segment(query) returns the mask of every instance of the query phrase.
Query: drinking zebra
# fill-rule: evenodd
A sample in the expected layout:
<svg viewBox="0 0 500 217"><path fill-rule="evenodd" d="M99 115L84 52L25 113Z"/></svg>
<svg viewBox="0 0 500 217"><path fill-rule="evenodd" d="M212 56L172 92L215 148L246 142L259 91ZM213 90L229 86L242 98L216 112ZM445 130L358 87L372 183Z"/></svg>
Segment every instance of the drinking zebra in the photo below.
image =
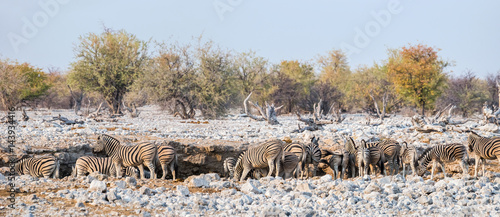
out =
<svg viewBox="0 0 500 217"><path fill-rule="evenodd" d="M280 171L278 175L284 179L287 179L293 177L294 171L295 171L299 169L299 159L294 153L288 152L284 152L284 159L281 161L280 166ZM253 170L252 174L254 178L258 179L265 176L266 173L267 175L268 169L266 168L259 168Z"/></svg>
<svg viewBox="0 0 500 217"><path fill-rule="evenodd" d="M141 179L145 179L144 167L147 166L151 174L151 179L156 179L156 170L155 164L158 159L157 152L157 148L155 144L149 143L143 143L136 145L131 146L127 146L121 145L118 140L110 136L105 134L98 135L97 143L92 147L94 152L105 152L112 160L115 166L118 179L122 177L122 167L138 166L140 171Z"/></svg>
<svg viewBox="0 0 500 217"><path fill-rule="evenodd" d="M338 172L339 174L339 166L340 168L340 174L339 176L342 180L346 173L346 169L349 163L349 152L342 150L338 152L331 152L327 150L321 150L324 151L324 156L320 161L318 165L318 167L327 173L333 173L333 177L336 181L337 177Z"/></svg>
<svg viewBox="0 0 500 217"><path fill-rule="evenodd" d="M397 141L389 139L388 139L378 142L374 142L366 143L366 148L376 146L380 148L383 152L385 156L384 164L386 162L388 163L389 171L390 174L393 175L397 174L399 171L400 157L399 159L400 151L401 147Z"/></svg>
<svg viewBox="0 0 500 217"><path fill-rule="evenodd" d="M469 134L467 144L468 142L468 148L469 152L474 153L475 157L475 171L474 176L477 177L477 170L480 163L482 164L482 173L484 177L485 171L485 160L491 160L498 159L500 163L500 137L489 138L483 137L472 131Z"/></svg>
<svg viewBox="0 0 500 217"><path fill-rule="evenodd" d="M308 156L308 152L306 148L306 146L301 143L296 142L294 143L290 143L286 144L284 148L284 152L288 152L292 153L297 156L299 160L297 169L293 172L295 172L295 177L298 178L299 178L299 174L302 175L302 169L304 166L306 162L306 160Z"/></svg>
<svg viewBox="0 0 500 217"><path fill-rule="evenodd" d="M268 177L275 173L277 178L279 174L280 166L280 161L283 160L284 155L283 154L283 141L276 139L275 140L271 140L250 148L246 151L238 158L235 168L235 173L233 178L243 181L252 169L269 167Z"/></svg>
<svg viewBox="0 0 500 217"><path fill-rule="evenodd" d="M88 156L84 156L77 159L75 166L73 170L72 175L78 177L85 176L93 172L98 172L110 176L116 176L116 171L115 167L111 158L107 157L106 158L100 157ZM137 178L139 177L139 171L134 167L133 166L123 168L122 169L126 176Z"/></svg>
<svg viewBox="0 0 500 217"><path fill-rule="evenodd" d="M162 175L161 179L165 179L167 174L167 170L169 169L172 174L173 180L176 180L176 172L178 169L178 162L177 155L174 148L166 142L165 141L159 146L158 147L158 159L162 169Z"/></svg>
<svg viewBox="0 0 500 217"><path fill-rule="evenodd" d="M232 157L229 157L225 159L223 164L224 170L224 175L228 177L233 177L234 175L234 168L236 164L236 159Z"/></svg>
<svg viewBox="0 0 500 217"><path fill-rule="evenodd" d="M418 157L416 148L412 145L409 145L405 142L402 143L400 154L401 160L401 161L403 168L403 177L405 177L405 172L407 164L409 164L412 170L412 174L414 175L418 174L416 172L417 160Z"/></svg>
<svg viewBox="0 0 500 217"><path fill-rule="evenodd" d="M421 176L424 174L431 160L433 164L432 166L431 179L433 179L435 169L438 163L441 165L444 176L446 179L445 163L450 163L460 159L460 164L462 168L464 177L468 172L468 156L466 148L463 144L455 143L451 143L453 144L439 145L433 147L427 148L419 158L418 160L419 164L418 169L418 175Z"/></svg>
<svg viewBox="0 0 500 217"><path fill-rule="evenodd" d="M311 139L311 143L305 146L307 154L307 156L305 162L302 166L304 168L300 168L306 173L308 178L309 174L309 165L313 163L313 167L312 176L316 176L316 172L318 167L318 164L321 158L321 151L318 143L319 139L318 137L314 137L312 138ZM303 176L301 173L301 178L303 178Z"/></svg>
<svg viewBox="0 0 500 217"><path fill-rule="evenodd" d="M41 157L34 157L22 159L15 163L14 167L14 171L19 175L30 175L34 177L55 178L59 178L59 169L60 165L58 160L53 156L43 156Z"/></svg>

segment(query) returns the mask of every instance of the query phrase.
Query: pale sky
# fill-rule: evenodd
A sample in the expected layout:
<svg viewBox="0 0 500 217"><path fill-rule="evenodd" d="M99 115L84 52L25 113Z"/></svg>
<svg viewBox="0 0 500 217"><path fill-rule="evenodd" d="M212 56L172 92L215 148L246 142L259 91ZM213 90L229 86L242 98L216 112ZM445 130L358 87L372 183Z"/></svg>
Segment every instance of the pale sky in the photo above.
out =
<svg viewBox="0 0 500 217"><path fill-rule="evenodd" d="M115 30L123 29L143 40L193 42L193 38L203 34L204 39L210 39L223 47L239 52L251 50L275 63L285 60L313 61L319 55L323 55L333 49L341 49L350 54L348 58L351 68L356 68L360 65L369 65L387 58L387 49L420 43L441 49L438 54L445 60L454 61L455 66L448 69L455 75L461 74L469 68L482 77L500 70L500 1L307 1L246 1L242 0L164 1L104 1L44 0L34 1L0 0L0 58L7 58L30 63L41 68L56 67L66 71L74 58L74 46L79 43L79 36L90 32L102 33L102 24Z"/></svg>

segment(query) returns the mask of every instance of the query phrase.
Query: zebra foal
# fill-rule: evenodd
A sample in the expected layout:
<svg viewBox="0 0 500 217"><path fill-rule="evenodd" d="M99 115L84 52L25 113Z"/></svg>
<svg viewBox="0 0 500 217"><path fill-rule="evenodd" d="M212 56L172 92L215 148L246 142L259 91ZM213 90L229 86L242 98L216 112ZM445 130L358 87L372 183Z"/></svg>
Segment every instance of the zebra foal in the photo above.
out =
<svg viewBox="0 0 500 217"><path fill-rule="evenodd" d="M107 157L108 158L89 156L84 156L77 159L75 166L73 170L72 175L78 177L85 176L93 172L98 172L110 176L116 176L116 169L113 163L111 158ZM122 169L126 176L137 178L139 177L139 173L135 167L126 167Z"/></svg>
<svg viewBox="0 0 500 217"><path fill-rule="evenodd" d="M19 175L29 175L34 177L55 178L59 178L59 169L60 165L58 160L53 156L44 156L40 157L34 157L22 159L16 163L15 163L14 167L14 171Z"/></svg>
<svg viewBox="0 0 500 217"><path fill-rule="evenodd" d="M431 179L433 179L435 169L438 163L441 165L444 176L446 179L445 163L450 163L455 161L460 160L460 164L462 168L464 177L468 172L468 154L466 148L463 144L455 143L451 143L453 144L439 145L428 148L422 153L418 160L419 164L418 169L418 175L421 176L424 174L430 162L434 163L432 166Z"/></svg>
<svg viewBox="0 0 500 217"><path fill-rule="evenodd" d="M485 160L491 160L498 159L500 163L500 137L489 138L483 137L472 131L469 134L467 144L468 142L468 148L469 152L474 153L475 157L475 171L474 176L477 177L477 172L479 163L483 164L482 165L482 174L484 177L485 171Z"/></svg>
<svg viewBox="0 0 500 217"><path fill-rule="evenodd" d="M405 142L403 142L401 148L400 156L402 165L403 167L403 177L405 177L407 175L405 174L406 166L409 164L412 170L412 174L414 175L418 174L416 173L416 169L418 157L416 149L413 145L409 145Z"/></svg>
<svg viewBox="0 0 500 217"><path fill-rule="evenodd" d="M122 167L138 166L140 171L141 179L145 179L144 167L148 167L150 171L152 179L156 179L156 168L155 164L158 159L157 152L157 148L155 144L149 143L143 143L131 146L127 146L121 145L118 140L106 134L102 134L98 136L97 142L92 148L94 152L105 152L112 160L115 167L118 179L122 177Z"/></svg>
<svg viewBox="0 0 500 217"><path fill-rule="evenodd" d="M268 167L269 169L267 176L271 176L274 172L278 177L280 168L280 161L284 159L283 148L283 141L277 139L271 140L250 148L248 150L241 154L237 161L235 168L235 173L233 178L237 180L244 181L246 177L250 172L253 169L263 168Z"/></svg>

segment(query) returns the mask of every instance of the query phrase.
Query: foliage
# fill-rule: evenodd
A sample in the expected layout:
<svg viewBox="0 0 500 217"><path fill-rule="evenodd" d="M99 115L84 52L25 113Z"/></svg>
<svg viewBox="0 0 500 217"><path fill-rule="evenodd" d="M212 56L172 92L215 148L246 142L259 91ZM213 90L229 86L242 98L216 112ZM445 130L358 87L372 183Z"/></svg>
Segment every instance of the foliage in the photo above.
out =
<svg viewBox="0 0 500 217"><path fill-rule="evenodd" d="M462 115L467 116L472 113L480 111L484 102L488 99L488 89L487 82L476 77L472 71L467 71L464 75L457 77L451 77L448 81L448 87L438 101L437 106L443 108L450 104L455 105Z"/></svg>
<svg viewBox="0 0 500 217"><path fill-rule="evenodd" d="M232 100L236 97L235 84L235 72L230 52L222 49L214 44L211 40L198 46L195 55L197 59L196 70L196 87L194 90L194 94L198 101L198 107L201 111L204 117L213 118L223 115L226 111Z"/></svg>
<svg viewBox="0 0 500 217"><path fill-rule="evenodd" d="M67 86L67 76L59 71L53 68L49 69L49 73L47 75L47 82L52 85L48 90L44 97L42 97L42 104L47 108L60 108L67 109L73 107L73 101L70 94L69 90Z"/></svg>
<svg viewBox="0 0 500 217"><path fill-rule="evenodd" d="M400 50L391 50L389 59L388 59L386 64L389 75L393 83L395 84L397 92L411 102L414 103L422 108L422 115L424 115L425 109L433 106L433 104L437 98L441 95L442 91L445 86L447 77L443 71L450 63L440 60L437 54L437 51L432 48L421 44L419 44L415 46L402 47Z"/></svg>
<svg viewBox="0 0 500 217"><path fill-rule="evenodd" d="M348 64L347 58L344 53L340 50L334 50L329 51L326 55L318 57L317 62L320 70L319 81L329 84L334 88L339 91L343 93L341 100L339 103L340 104L354 103L355 94L352 88L351 72L350 68Z"/></svg>
<svg viewBox="0 0 500 217"><path fill-rule="evenodd" d="M69 75L70 83L79 83L86 90L100 92L109 105L113 113L120 113L120 109L124 95L137 77L141 75L148 60L147 42L139 40L135 36L124 31L113 31L107 30L100 34L90 33L84 36L80 37L80 44L75 47L75 55L76 61L72 63L72 73Z"/></svg>
<svg viewBox="0 0 500 217"><path fill-rule="evenodd" d="M236 87L239 93L243 98L247 96L250 92L260 91L262 92L265 87L264 83L268 73L268 61L261 57L256 56L255 51L250 51L237 54L234 59L234 63L236 79L237 83Z"/></svg>

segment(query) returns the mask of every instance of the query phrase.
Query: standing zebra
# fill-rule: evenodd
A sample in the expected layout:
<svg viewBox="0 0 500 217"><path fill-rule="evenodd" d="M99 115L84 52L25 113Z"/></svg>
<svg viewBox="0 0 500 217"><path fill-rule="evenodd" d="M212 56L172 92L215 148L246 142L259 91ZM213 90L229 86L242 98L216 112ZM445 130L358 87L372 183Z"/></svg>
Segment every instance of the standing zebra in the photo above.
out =
<svg viewBox="0 0 500 217"><path fill-rule="evenodd" d="M498 159L500 162L500 137L489 138L483 137L472 131L471 130L468 139L468 148L469 152L474 153L475 157L475 171L474 176L477 177L477 171L479 163L483 164L482 165L482 174L484 177L485 171L485 160L491 160Z"/></svg>
<svg viewBox="0 0 500 217"><path fill-rule="evenodd" d="M351 172L351 177L355 177L356 173L356 167L360 165L356 165L357 163L357 155L358 153L356 145L352 137L347 137L349 138L344 138L345 142L344 144L344 148L349 154L349 165L350 165L349 169Z"/></svg>
<svg viewBox="0 0 500 217"><path fill-rule="evenodd" d="M380 168L381 174L386 175L386 172L384 168L385 155L381 148L377 146L375 146L367 147L366 141L362 139L361 144L358 148L357 159L358 165L360 172L360 176L363 177L363 176L368 174L368 166L370 166L371 170L371 174L375 174L375 165L376 165Z"/></svg>
<svg viewBox="0 0 500 217"><path fill-rule="evenodd" d="M147 166L150 171L152 179L156 179L156 170L155 164L157 160L157 148L155 144L149 143L143 143L136 145L131 146L127 146L121 145L118 140L110 136L105 134L98 135L97 143L93 147L93 152L105 152L112 160L115 166L118 179L122 177L122 167L138 166L140 171L141 179L145 179L144 167Z"/></svg>
<svg viewBox="0 0 500 217"><path fill-rule="evenodd" d="M166 142L165 141L159 146L158 147L158 159L162 169L162 175L161 179L165 179L167 174L167 170L169 169L172 174L173 180L176 180L176 172L178 169L178 161L175 149L170 145Z"/></svg>
<svg viewBox="0 0 500 217"><path fill-rule="evenodd" d="M409 164L412 170L412 174L415 175L416 175L417 158L417 156L418 158L416 149L413 145L409 145L405 142L403 142L402 145L400 154L402 166L403 166L403 177L405 177L405 175L406 165Z"/></svg>
<svg viewBox="0 0 500 217"><path fill-rule="evenodd" d="M304 147L306 147L307 155L305 162L302 166L304 168L300 168L306 173L307 177L309 176L309 164L313 164L314 169L313 167L312 176L316 176L316 172L318 167L318 164L321 158L321 151L318 144L319 138L315 137L314 137L312 138L311 139L311 143L310 143ZM303 178L303 176L300 177Z"/></svg>
<svg viewBox="0 0 500 217"><path fill-rule="evenodd" d="M460 160L460 164L462 168L464 177L468 172L468 154L466 148L463 144L455 143L451 143L453 144L439 145L433 147L427 148L419 158L418 161L420 165L418 167L418 173L421 177L425 172L428 166L431 161L433 162L431 175L431 179L433 179L435 169L438 162L441 166L445 179L446 177L445 167L444 164L456 161L456 160Z"/></svg>
<svg viewBox="0 0 500 217"><path fill-rule="evenodd" d="M72 175L78 177L84 176L96 171L103 174L110 176L116 176L116 170L111 158L108 157L106 158L90 156L84 156L77 159L75 166L73 170ZM139 174L138 170L134 167L130 166L131 167L125 167L121 169L125 171L125 176L129 176L131 177L138 178Z"/></svg>
<svg viewBox="0 0 500 217"><path fill-rule="evenodd" d="M302 169L304 166L306 162L306 160L308 156L308 152L306 148L306 146L301 143L296 142L294 143L290 143L286 144L284 148L284 152L290 152L294 154L298 157L299 160L297 169L295 170L295 174L296 178L299 178L299 174L302 175Z"/></svg>
<svg viewBox="0 0 500 217"><path fill-rule="evenodd" d="M60 165L58 160L53 156L43 156L41 157L34 157L22 159L14 165L14 171L19 175L30 175L34 177L39 177L50 178L52 175L52 178L59 178L59 167Z"/></svg>
<svg viewBox="0 0 500 217"><path fill-rule="evenodd" d="M268 167L269 169L267 176L270 176L275 173L277 178L279 174L280 166L280 161L284 160L283 149L283 141L275 139L263 143L257 146L252 147L240 155L236 164L235 169L234 179L239 179L240 181L244 181L246 177L252 169L259 168L263 168Z"/></svg>
<svg viewBox="0 0 500 217"><path fill-rule="evenodd" d="M387 139L379 142L370 142L365 144L367 148L375 146L379 147L384 153L385 157L384 164L386 161L389 168L389 173L392 175L399 173L399 155L401 148L401 147L397 141L391 139Z"/></svg>
<svg viewBox="0 0 500 217"><path fill-rule="evenodd" d="M236 164L236 159L232 157L229 157L225 159L223 164L224 170L224 175L228 177L233 177L234 175L234 168Z"/></svg>

